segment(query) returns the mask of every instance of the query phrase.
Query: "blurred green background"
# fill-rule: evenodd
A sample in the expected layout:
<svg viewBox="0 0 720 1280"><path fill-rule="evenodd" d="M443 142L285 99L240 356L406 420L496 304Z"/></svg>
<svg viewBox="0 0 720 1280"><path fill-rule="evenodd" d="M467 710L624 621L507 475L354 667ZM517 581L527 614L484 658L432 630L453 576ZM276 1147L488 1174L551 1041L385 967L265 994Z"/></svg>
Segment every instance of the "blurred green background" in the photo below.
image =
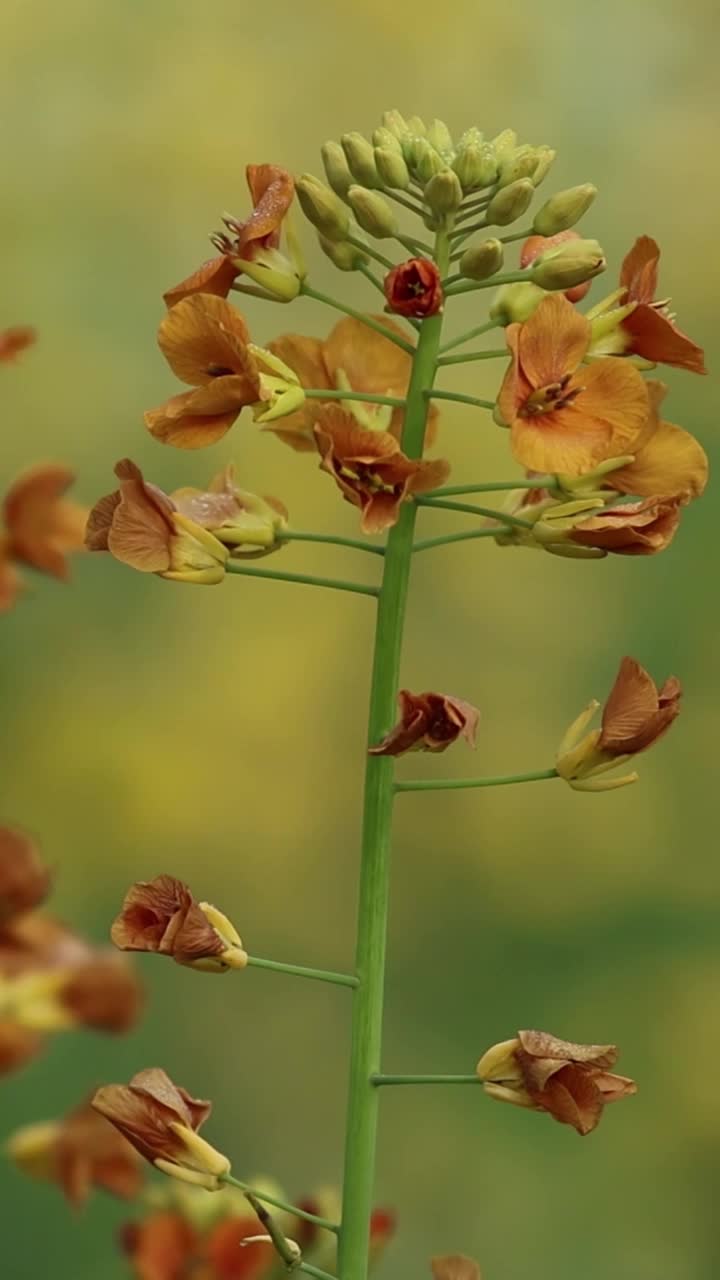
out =
<svg viewBox="0 0 720 1280"><path fill-rule="evenodd" d="M622 1046L620 1068L640 1079L639 1097L610 1112L588 1142L535 1114L490 1104L478 1089L389 1090L383 1099L376 1199L397 1208L401 1229L380 1274L402 1280L426 1276L430 1253L459 1250L478 1256L485 1279L694 1280L719 1274L716 1186L720 1175L718 869L715 853L717 694L716 538L712 495L686 513L680 536L662 557L578 563L469 543L423 555L414 570L402 680L412 688L447 688L483 707L479 752L401 763L401 775L545 768L563 729L591 696L607 692L622 653L634 654L660 679L675 671L687 690L682 722L641 765L642 785L605 796L576 795L556 782L493 792L404 796L396 812L385 1070L469 1072L485 1047L527 1025ZM244 163L265 160L319 173L319 144L350 129L372 130L385 106L495 132L506 126L560 151L547 191L593 179L602 192L583 229L603 241L612 267L590 297L601 297L634 236L647 231L663 243L662 292L672 295L684 329L714 352L717 194L716 7L702 0L640 0L632 5L428 3L338 5L280 0L266 10L227 0L6 1L0 13L4 131L1 324L36 323L41 339L17 367L3 370L2 483L37 459L64 459L78 470L77 496L89 503L111 486L113 462L128 453L163 487L202 482L232 456L247 487L283 497L297 528L355 531L358 517L314 464L245 422L204 455L165 450L144 432L141 412L176 388L154 344L162 290L200 263L221 209L246 210ZM365 710L374 612L366 599L236 578L215 591L184 590L90 556L76 561L71 588L40 580L0 629L3 722L2 819L35 831L58 874L54 908L101 940L129 882L168 870L229 912L254 953L336 968L352 964ZM156 1063L216 1107L207 1135L231 1154L239 1177L264 1171L295 1195L340 1178L350 999L347 992L255 970L219 981L148 959L149 1008L140 1030L120 1042L88 1035L58 1039L31 1069L3 1081L0 1131L66 1111L95 1085ZM123 1275L112 1239L124 1209L99 1197L76 1219L53 1188L35 1187L2 1168L3 1274L15 1280L84 1280ZM441 446L452 457L455 481L514 475L505 437L483 416L461 407L443 414ZM714 444L714 383L670 372L670 416ZM282 309L256 302L246 308L257 341L289 329L325 335L333 319L313 302ZM283 552L283 568L349 576L375 570L344 550L296 545ZM336 276L303 227L314 282L373 308L365 281ZM498 370L470 367L442 385L492 395ZM463 516L423 514L423 534L462 527ZM458 304L457 328L472 325L475 310Z"/></svg>

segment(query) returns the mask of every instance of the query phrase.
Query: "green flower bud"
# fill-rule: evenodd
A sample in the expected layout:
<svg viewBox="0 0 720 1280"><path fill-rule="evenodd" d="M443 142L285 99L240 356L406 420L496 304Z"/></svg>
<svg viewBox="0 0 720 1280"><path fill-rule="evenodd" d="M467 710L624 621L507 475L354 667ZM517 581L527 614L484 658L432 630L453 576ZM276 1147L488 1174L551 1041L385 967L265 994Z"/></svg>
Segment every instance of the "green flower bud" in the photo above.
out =
<svg viewBox="0 0 720 1280"><path fill-rule="evenodd" d="M545 291L528 280L528 282L517 282L503 286L496 292L488 314L493 321L504 326L516 322L521 323L529 318L546 295Z"/></svg>
<svg viewBox="0 0 720 1280"><path fill-rule="evenodd" d="M353 178L348 166L344 151L338 142L330 141L322 145L321 155L327 179L332 189L341 199L345 199L348 189L353 183Z"/></svg>
<svg viewBox="0 0 720 1280"><path fill-rule="evenodd" d="M433 214L442 215L453 212L458 209L462 201L463 193L460 181L452 169L445 169L430 179L425 188L424 199Z"/></svg>
<svg viewBox="0 0 720 1280"><path fill-rule="evenodd" d="M410 131L408 125L401 113L396 109L392 109L384 112L381 118L382 122L382 126L395 136L400 142Z"/></svg>
<svg viewBox="0 0 720 1280"><path fill-rule="evenodd" d="M517 134L515 130L511 129L505 129L490 141L493 148L499 165L514 151L517 145Z"/></svg>
<svg viewBox="0 0 720 1280"><path fill-rule="evenodd" d="M346 272L358 270L360 266L368 263L369 259L367 254L361 249L356 246L344 241L333 241L319 234L318 241L321 249L337 268Z"/></svg>
<svg viewBox="0 0 720 1280"><path fill-rule="evenodd" d="M486 223L502 226L509 225L522 215L528 208L533 198L535 189L532 180L528 178L523 178L511 183L497 192L490 201L486 214Z"/></svg>
<svg viewBox="0 0 720 1280"><path fill-rule="evenodd" d="M458 151L468 146L473 145L480 146L483 142L484 136L481 130L473 126L463 132L458 142L457 147Z"/></svg>
<svg viewBox="0 0 720 1280"><path fill-rule="evenodd" d="M441 121L435 118L427 129L427 139L446 160L450 160L453 156L455 150L453 140L447 125Z"/></svg>
<svg viewBox="0 0 720 1280"><path fill-rule="evenodd" d="M399 228L393 211L386 199L377 192L355 184L348 192L348 200L359 225L369 234L380 239L394 236Z"/></svg>
<svg viewBox="0 0 720 1280"><path fill-rule="evenodd" d="M459 262L459 268L460 274L467 278L479 281L485 280L494 274L502 267L504 258L504 247L498 239L488 239L465 250Z"/></svg>
<svg viewBox="0 0 720 1280"><path fill-rule="evenodd" d="M465 192L481 189L495 183L498 171L494 150L490 144L470 142L463 148L459 149L452 166L458 177Z"/></svg>
<svg viewBox="0 0 720 1280"><path fill-rule="evenodd" d="M576 239L557 246L541 254L534 260L530 272L530 277L534 283L547 290L564 290L586 282L605 270L606 263L602 249L597 240L588 240Z"/></svg>
<svg viewBox="0 0 720 1280"><path fill-rule="evenodd" d="M411 153L412 159L408 159L408 163L415 176L424 185L433 177L447 168L446 162L425 137L414 138Z"/></svg>
<svg viewBox="0 0 720 1280"><path fill-rule="evenodd" d="M427 130L425 123L419 116L415 115L408 118L407 123L407 128L410 133L418 137L425 137Z"/></svg>
<svg viewBox="0 0 720 1280"><path fill-rule="evenodd" d="M549 199L536 215L533 224L533 232L548 237L573 227L594 201L598 189L593 184L583 184L560 192Z"/></svg>
<svg viewBox="0 0 720 1280"><path fill-rule="evenodd" d="M557 155L556 151L548 146L542 146L537 149L537 164L532 176L533 182L536 188L539 186L546 176L553 164Z"/></svg>
<svg viewBox="0 0 720 1280"><path fill-rule="evenodd" d="M374 153L376 168L383 185L389 188L407 190L410 184L410 174L399 145L397 150L384 147L376 147Z"/></svg>
<svg viewBox="0 0 720 1280"><path fill-rule="evenodd" d="M523 146L507 154L500 163L498 181L501 188L520 179L534 176L538 161L538 152L536 148Z"/></svg>
<svg viewBox="0 0 720 1280"><path fill-rule="evenodd" d="M321 181L310 174L304 174L296 183L296 189L301 208L310 222L325 236L330 239L343 240L348 231L350 221L348 210L336 194Z"/></svg>
<svg viewBox="0 0 720 1280"><path fill-rule="evenodd" d="M389 149L402 155L402 148L399 139L392 131L385 127L381 126L374 131L372 136L373 146L377 148Z"/></svg>
<svg viewBox="0 0 720 1280"><path fill-rule="evenodd" d="M342 136L341 142L350 170L356 182L366 187L377 188L382 185L377 172L372 144L359 132L351 132Z"/></svg>

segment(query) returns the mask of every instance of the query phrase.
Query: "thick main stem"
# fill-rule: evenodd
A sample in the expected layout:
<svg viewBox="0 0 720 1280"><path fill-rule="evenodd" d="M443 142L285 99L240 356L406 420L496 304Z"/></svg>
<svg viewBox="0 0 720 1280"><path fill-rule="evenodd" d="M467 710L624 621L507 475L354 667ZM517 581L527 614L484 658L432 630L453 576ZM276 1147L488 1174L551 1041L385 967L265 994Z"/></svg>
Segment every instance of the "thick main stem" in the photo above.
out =
<svg viewBox="0 0 720 1280"><path fill-rule="evenodd" d="M379 1092L371 1079L380 1072L389 888L391 829L394 792L393 757L368 756L366 765L356 953L356 972L360 982L353 999L353 1018L342 1215L338 1257L340 1280L367 1280L370 1220L372 1208ZM379 741L394 723L406 601L417 510L414 503L405 503L388 538L378 605L369 711L369 744ZM408 392L402 443L405 453L412 458L422 455L428 404L427 392L433 385L443 317L439 314L424 321L416 349ZM441 274L447 270L447 237L438 235L437 258Z"/></svg>

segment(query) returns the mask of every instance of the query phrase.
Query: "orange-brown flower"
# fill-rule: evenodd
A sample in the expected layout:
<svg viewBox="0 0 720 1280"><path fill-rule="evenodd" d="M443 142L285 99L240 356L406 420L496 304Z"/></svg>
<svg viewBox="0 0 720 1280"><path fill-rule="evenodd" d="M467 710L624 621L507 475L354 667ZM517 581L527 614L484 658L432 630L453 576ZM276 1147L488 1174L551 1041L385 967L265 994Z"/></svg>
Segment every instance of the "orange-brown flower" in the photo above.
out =
<svg viewBox="0 0 720 1280"><path fill-rule="evenodd" d="M112 1084L99 1089L92 1100L92 1106L118 1129L141 1155L157 1168L171 1176L213 1190L220 1190L219 1178L230 1171L230 1161L199 1136L198 1131L211 1112L211 1103L195 1099L184 1089L175 1085L163 1070L154 1068L137 1073L128 1085Z"/></svg>
<svg viewBox="0 0 720 1280"><path fill-rule="evenodd" d="M465 1255L456 1254L451 1255L436 1256L431 1259L431 1269L434 1280L481 1280L480 1268L475 1260Z"/></svg>
<svg viewBox="0 0 720 1280"><path fill-rule="evenodd" d="M235 550L258 554L263 554L272 549L276 543L279 532L287 526L288 511L277 498L259 496L239 488L236 481L234 464L230 463L211 480L206 491L188 487L174 491L170 498L179 513L213 534L222 542Z"/></svg>
<svg viewBox="0 0 720 1280"><path fill-rule="evenodd" d="M100 1188L123 1199L131 1199L139 1194L143 1180L137 1154L125 1138L91 1107L89 1103L84 1103L58 1122L34 1124L22 1128L13 1134L8 1144L8 1153L19 1168L31 1176L57 1183L71 1204L79 1208L85 1203L94 1187Z"/></svg>
<svg viewBox="0 0 720 1280"><path fill-rule="evenodd" d="M412 460L403 453L396 438L388 432L362 429L348 413L336 408L326 408L314 429L323 469L332 475L346 500L362 509L361 527L364 533L378 533L394 525L398 518L400 505L415 494L426 492L442 484L449 474L449 464L444 460Z"/></svg>
<svg viewBox="0 0 720 1280"><path fill-rule="evenodd" d="M189 1268L199 1260L199 1234L192 1224L177 1211L163 1210L151 1214L142 1221L127 1224L121 1235L121 1244L132 1265L137 1280L187 1280ZM215 1280L215 1277L204 1275L200 1272L201 1280Z"/></svg>
<svg viewBox="0 0 720 1280"><path fill-rule="evenodd" d="M51 877L49 870L43 865L34 842L27 835L3 826L0 830L0 926L11 918L28 912L44 900L50 887Z"/></svg>
<svg viewBox="0 0 720 1280"><path fill-rule="evenodd" d="M400 720L378 744L369 748L369 755L399 755L416 750L443 752L461 736L473 748L476 744L476 733L480 715L479 710L468 702L446 695L430 692L414 694L404 689L398 693Z"/></svg>
<svg viewBox="0 0 720 1280"><path fill-rule="evenodd" d="M37 331L32 326L13 326L0 332L0 363L10 363L15 361L18 356L37 341Z"/></svg>
<svg viewBox="0 0 720 1280"><path fill-rule="evenodd" d="M530 266L539 255L562 244L582 238L577 231L571 229L559 232L551 236L532 235L523 243L520 254L520 267L525 268ZM591 287L592 281L588 280L564 291L564 297L573 304L582 300L587 294Z"/></svg>
<svg viewBox="0 0 720 1280"><path fill-rule="evenodd" d="M684 502L701 496L707 483L709 466L706 453L692 434L681 427L662 419L660 411L667 388L663 383L651 379L647 384L650 399L651 411L645 431L634 447L632 461L608 473L604 480L605 484L619 492L644 497L655 497L659 494L670 496Z"/></svg>
<svg viewBox="0 0 720 1280"><path fill-rule="evenodd" d="M86 530L86 547L92 551L108 551L118 560L142 572L151 572L173 580L215 585L223 580L228 552L224 545L201 525L181 514L172 500L157 487L145 482L140 469L128 458L116 464L115 473L121 482L120 489L100 499L90 513Z"/></svg>
<svg viewBox="0 0 720 1280"><path fill-rule="evenodd" d="M254 209L245 221L229 218L225 220L230 236L223 233L212 238L221 252L219 256L206 262L188 277L165 293L163 298L169 308L187 296L199 292L226 297L237 277L242 274L242 264L238 259L252 261L262 252L278 248L283 223L294 197L294 180L286 170L271 164L247 165L246 174Z"/></svg>
<svg viewBox="0 0 720 1280"><path fill-rule="evenodd" d="M10 1018L0 1018L0 1077L20 1069L37 1056L43 1045L43 1039L37 1031L21 1025Z"/></svg>
<svg viewBox="0 0 720 1280"><path fill-rule="evenodd" d="M68 554L82 549L87 510L63 496L74 480L74 472L58 464L42 464L22 473L8 490L2 505L5 533L0 539L0 612L14 603L21 585L15 566L24 565L64 581L69 577Z"/></svg>
<svg viewBox="0 0 720 1280"><path fill-rule="evenodd" d="M413 258L394 267L384 278L383 286L389 310L397 314L409 317L425 318L436 314L442 310L444 299L440 273L435 263L428 258Z"/></svg>
<svg viewBox="0 0 720 1280"><path fill-rule="evenodd" d="M583 1137L596 1129L606 1104L635 1094L636 1082L610 1072L617 1059L618 1051L614 1045L583 1045L564 1041L546 1032L526 1030L519 1031L516 1038L497 1044L487 1051L477 1064L477 1073L488 1095L498 1100L547 1112L560 1123L569 1124Z"/></svg>
<svg viewBox="0 0 720 1280"><path fill-rule="evenodd" d="M618 778L606 778L607 772L628 762L635 755L651 746L663 736L680 712L681 685L676 677L670 676L659 689L649 674L634 658L626 657L621 661L617 677L602 711L601 728L584 733L600 705L594 699L568 729L558 749L556 763L557 773L577 791L604 791L635 782L639 776L634 772Z"/></svg>
<svg viewBox="0 0 720 1280"><path fill-rule="evenodd" d="M505 336L513 358L500 391L499 408L505 422L511 427L511 444L514 455L524 465L536 471L582 475L609 458L632 454L634 444L643 436L651 411L648 389L640 373L631 364L607 357L582 366L591 341L591 324L560 294L546 296L526 323L508 325Z"/></svg>
<svg viewBox="0 0 720 1280"><path fill-rule="evenodd" d="M584 546L599 548L611 553L627 555L650 555L664 550L672 541L680 521L680 504L676 499L648 498L636 503L625 503L590 516L577 523L569 532L569 540Z"/></svg>
<svg viewBox="0 0 720 1280"><path fill-rule="evenodd" d="M136 975L127 963L112 953L97 949L85 963L72 967L59 989L59 1002L74 1022L91 1029L119 1034L127 1032L137 1021L143 1002L143 990Z"/></svg>
<svg viewBox="0 0 720 1280"><path fill-rule="evenodd" d="M199 293L185 298L166 313L159 327L158 343L170 367L180 380L195 389L173 396L158 408L145 412L145 422L152 435L164 443L187 449L200 448L215 443L227 433L244 407L253 406L257 420L263 421L292 412L302 403L303 393L293 372L270 353L252 344L244 317L223 298L207 293Z"/></svg>
<svg viewBox="0 0 720 1280"><path fill-rule="evenodd" d="M656 300L660 248L654 239L646 235L639 237L623 261L620 276L620 285L624 292L620 300L622 304L635 303L634 309L621 320L626 354L635 354L655 363L662 363L702 374L706 373L703 349L677 328L673 314L669 310L668 299Z"/></svg>
<svg viewBox="0 0 720 1280"><path fill-rule="evenodd" d="M177 963L209 972L225 972L232 968L243 968L248 960L237 932L225 916L207 902L196 903L187 885L172 876L162 875L149 882L139 882L132 885L125 898L122 911L112 925L111 936L115 945L122 950L150 952L171 956Z"/></svg>
<svg viewBox="0 0 720 1280"><path fill-rule="evenodd" d="M395 343L357 319L348 316L337 323L326 340L294 334L284 335L268 343L268 349L295 372L303 389L342 390L400 398L406 397L412 366L411 356ZM277 422L264 426L297 451L315 451L313 428L322 416L324 406L319 400L306 399L301 409ZM345 410L354 417L360 426L389 431L399 439L402 432L405 411L399 407L384 406L348 400ZM425 443L432 446L437 433L437 408L431 404L428 414ZM404 331L386 316L370 316L386 329L406 339Z"/></svg>

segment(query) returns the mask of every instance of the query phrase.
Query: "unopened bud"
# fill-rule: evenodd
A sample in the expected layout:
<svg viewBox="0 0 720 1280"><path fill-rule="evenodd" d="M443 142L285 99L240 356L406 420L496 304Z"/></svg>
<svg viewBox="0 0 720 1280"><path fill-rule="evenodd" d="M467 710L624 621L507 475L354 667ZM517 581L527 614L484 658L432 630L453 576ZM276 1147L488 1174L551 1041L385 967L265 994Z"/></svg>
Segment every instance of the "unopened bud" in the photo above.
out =
<svg viewBox="0 0 720 1280"><path fill-rule="evenodd" d="M498 168L494 150L490 144L471 141L465 146L461 146L453 163L453 168L459 179L464 191L478 190L493 184L497 178Z"/></svg>
<svg viewBox="0 0 720 1280"><path fill-rule="evenodd" d="M590 280L605 270L606 264L602 248L596 240L573 239L543 252L534 261L530 271L531 278L534 283L547 290L565 290Z"/></svg>
<svg viewBox="0 0 720 1280"><path fill-rule="evenodd" d="M373 146L360 132L352 132L344 135L341 139L342 147L355 182L372 189L378 188L381 184L375 162Z"/></svg>
<svg viewBox="0 0 720 1280"><path fill-rule="evenodd" d="M592 204L597 193L597 188L591 184L583 184L558 193L549 199L536 215L533 224L533 232L545 236L550 236L574 226Z"/></svg>
<svg viewBox="0 0 720 1280"><path fill-rule="evenodd" d="M398 136L388 128L380 125L373 133L372 137L373 147L378 148L389 149L402 154L402 148Z"/></svg>
<svg viewBox="0 0 720 1280"><path fill-rule="evenodd" d="M415 115L408 118L407 123L407 128L410 133L418 137L424 137L427 133L427 129L425 124L421 117Z"/></svg>
<svg viewBox="0 0 720 1280"><path fill-rule="evenodd" d="M349 230L349 216L347 208L333 191L313 175L305 174L296 183L296 189L301 208L310 222L327 238L342 240Z"/></svg>
<svg viewBox="0 0 720 1280"><path fill-rule="evenodd" d="M375 161L378 174L383 185L389 188L407 190L410 184L410 174L401 150L398 145L397 149L386 147L376 147L374 153Z"/></svg>
<svg viewBox="0 0 720 1280"><path fill-rule="evenodd" d="M425 201L434 214L443 215L456 211L462 202L463 192L459 179L452 169L446 169L436 175L427 183L424 193Z"/></svg>
<svg viewBox="0 0 720 1280"><path fill-rule="evenodd" d="M497 272L503 264L504 256L504 249L502 243L496 239L488 239L477 245L469 247L460 258L459 266L460 274L467 278L479 281L485 280Z"/></svg>
<svg viewBox="0 0 720 1280"><path fill-rule="evenodd" d="M531 175L536 189L547 175L555 160L557 152L548 146L542 146L537 149L537 163L534 171Z"/></svg>
<svg viewBox="0 0 720 1280"><path fill-rule="evenodd" d="M396 109L392 109L384 112L381 118L383 127L393 134L398 140L402 140L409 132L408 125L401 113Z"/></svg>
<svg viewBox="0 0 720 1280"><path fill-rule="evenodd" d="M445 160L423 136L414 140L412 151L412 158L407 161L420 182L424 184L447 167Z"/></svg>
<svg viewBox="0 0 720 1280"><path fill-rule="evenodd" d="M497 192L493 197L488 206L486 217L487 223L502 226L511 224L525 212L531 203L535 189L532 180L528 178L523 178L511 183Z"/></svg>
<svg viewBox="0 0 720 1280"><path fill-rule="evenodd" d="M446 123L435 118L427 129L427 139L446 160L450 160L454 153L454 145L452 137Z"/></svg>
<svg viewBox="0 0 720 1280"><path fill-rule="evenodd" d="M340 144L334 141L330 141L322 145L321 154L323 163L328 182L333 190L343 200L349 188L353 183L353 177L348 166L344 151Z"/></svg>
<svg viewBox="0 0 720 1280"><path fill-rule="evenodd" d="M471 126L461 135L457 145L457 150L459 151L464 148L471 145L481 145L484 140L484 134L475 126Z"/></svg>
<svg viewBox="0 0 720 1280"><path fill-rule="evenodd" d="M506 129L502 131L491 140L491 144L494 150L499 165L514 151L517 145L517 134L515 130L511 129Z"/></svg>
<svg viewBox="0 0 720 1280"><path fill-rule="evenodd" d="M319 234L318 241L321 249L340 271L350 272L357 270L363 265L368 263L368 255L356 246L344 241L333 241Z"/></svg>
<svg viewBox="0 0 720 1280"><path fill-rule="evenodd" d="M359 225L369 234L380 239L394 236L398 228L397 220L387 200L377 192L355 184L349 189L348 200Z"/></svg>
<svg viewBox="0 0 720 1280"><path fill-rule="evenodd" d="M490 319L503 326L513 323L523 323L532 315L546 295L545 291L538 286L529 281L509 284L501 287L495 295L489 311Z"/></svg>
<svg viewBox="0 0 720 1280"><path fill-rule="evenodd" d="M536 148L523 146L508 154L502 161L500 165L498 181L501 188L520 179L527 177L533 178L538 162L538 153Z"/></svg>

